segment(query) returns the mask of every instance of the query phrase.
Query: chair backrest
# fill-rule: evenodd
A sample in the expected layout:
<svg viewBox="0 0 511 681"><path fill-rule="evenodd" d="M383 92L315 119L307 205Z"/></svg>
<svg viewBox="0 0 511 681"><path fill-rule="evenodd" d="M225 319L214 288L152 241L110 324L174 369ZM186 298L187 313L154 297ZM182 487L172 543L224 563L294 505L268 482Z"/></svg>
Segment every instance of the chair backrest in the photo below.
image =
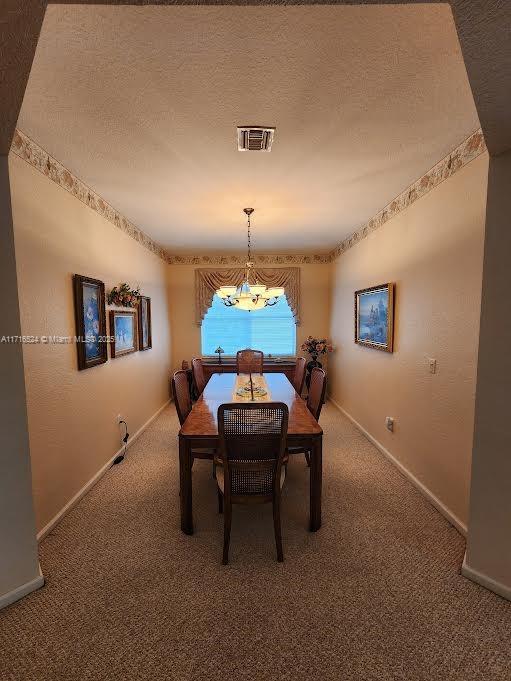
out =
<svg viewBox="0 0 511 681"><path fill-rule="evenodd" d="M317 421L318 421L325 398L326 388L326 373L322 368L314 367L311 372L311 377L307 401L307 407Z"/></svg>
<svg viewBox="0 0 511 681"><path fill-rule="evenodd" d="M179 421L182 426L192 408L192 404L188 379L187 371L183 370L180 370L175 372L172 378L172 385L174 400Z"/></svg>
<svg viewBox="0 0 511 681"><path fill-rule="evenodd" d="M292 384L296 392L300 395L303 389L305 379L306 367L306 359L302 357L298 357L296 360L295 369Z"/></svg>
<svg viewBox="0 0 511 681"><path fill-rule="evenodd" d="M242 373L263 373L263 366L264 354L262 351L249 349L238 350L236 357L236 366L238 374Z"/></svg>
<svg viewBox="0 0 511 681"><path fill-rule="evenodd" d="M195 382L196 387L199 395L202 394L207 382L205 376L203 364L201 358L192 358L192 369L193 375Z"/></svg>
<svg viewBox="0 0 511 681"><path fill-rule="evenodd" d="M244 495L256 495L267 494L270 488L276 493L280 488L280 477L283 460L286 450L286 439L288 424L288 406L283 402L267 402L265 403L231 403L219 405L218 414L219 451L224 463L225 486L224 490L235 495L242 489Z"/></svg>

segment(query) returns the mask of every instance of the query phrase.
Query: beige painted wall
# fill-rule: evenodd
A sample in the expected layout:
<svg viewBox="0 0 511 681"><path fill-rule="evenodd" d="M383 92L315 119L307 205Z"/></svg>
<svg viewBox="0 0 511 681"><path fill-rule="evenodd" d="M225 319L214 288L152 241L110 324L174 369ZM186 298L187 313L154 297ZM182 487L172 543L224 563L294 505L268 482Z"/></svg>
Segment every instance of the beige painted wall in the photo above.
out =
<svg viewBox="0 0 511 681"><path fill-rule="evenodd" d="M511 432L509 421L509 405L511 382L511 329L509 293L511 238L510 220L511 208L511 151L490 160L484 265L480 344L479 353L477 392L469 532L466 561L470 576L511 600Z"/></svg>
<svg viewBox="0 0 511 681"><path fill-rule="evenodd" d="M41 585L42 579L39 575L32 494L23 359L21 346L13 343L0 343L0 608ZM3 312L0 318L0 337L21 334L14 243L7 156L0 156L0 286L4 302Z"/></svg>
<svg viewBox="0 0 511 681"><path fill-rule="evenodd" d="M73 272L104 280L107 290L125 279L134 285L140 284L142 292L152 298L153 350L109 360L106 364L78 372L75 345L27 345L23 346L34 500L37 529L41 530L99 470L119 449L119 431L115 417L120 413L125 417L132 435L168 400L168 379L170 364L170 331L168 315L167 265L117 228L16 156L9 156L22 333L26 335L75 335L72 283Z"/></svg>
<svg viewBox="0 0 511 681"><path fill-rule="evenodd" d="M488 156L484 154L344 254L333 267L331 335L337 348L330 361L330 394L339 404L414 475L466 526L468 517L469 493L481 290ZM353 340L353 298L355 290L388 281L396 282L395 350L392 354L357 346ZM387 415L395 418L394 434L386 430L384 420ZM437 359L437 374L429 374L428 357Z"/></svg>
<svg viewBox="0 0 511 681"><path fill-rule="evenodd" d="M174 369L180 368L182 359L190 360L195 356L200 356L201 352L200 327L195 324L195 265L174 265L169 267L170 318L173 332L172 355L172 365ZM297 349L307 335L327 335L329 331L330 297L330 267L326 265L301 265L301 323L297 328ZM302 354L298 349L298 354Z"/></svg>

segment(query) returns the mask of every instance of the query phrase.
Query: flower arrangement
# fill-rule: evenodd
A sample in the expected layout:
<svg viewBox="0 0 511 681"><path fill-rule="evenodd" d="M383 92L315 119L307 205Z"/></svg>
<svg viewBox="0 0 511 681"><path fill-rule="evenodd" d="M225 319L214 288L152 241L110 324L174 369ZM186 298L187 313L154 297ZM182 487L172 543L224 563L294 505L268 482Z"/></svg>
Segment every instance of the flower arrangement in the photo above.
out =
<svg viewBox="0 0 511 681"><path fill-rule="evenodd" d="M314 338L309 335L305 341L301 344L301 350L309 353L314 360L317 360L317 357L321 354L325 354L329 352L332 352L333 348L332 344L326 339L322 339Z"/></svg>
<svg viewBox="0 0 511 681"><path fill-rule="evenodd" d="M122 283L118 287L114 287L108 294L108 304L125 307L134 307L137 305L140 295L140 288L131 289L128 283Z"/></svg>

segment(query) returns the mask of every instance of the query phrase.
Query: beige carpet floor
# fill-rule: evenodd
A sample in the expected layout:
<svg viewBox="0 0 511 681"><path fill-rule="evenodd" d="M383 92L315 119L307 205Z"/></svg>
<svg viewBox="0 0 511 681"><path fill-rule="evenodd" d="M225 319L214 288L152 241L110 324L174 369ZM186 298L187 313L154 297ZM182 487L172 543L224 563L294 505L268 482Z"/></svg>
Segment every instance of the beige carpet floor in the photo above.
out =
<svg viewBox="0 0 511 681"><path fill-rule="evenodd" d="M196 535L187 538L179 530L177 424L173 407L169 407L140 438L121 465L114 467L41 544L40 555L47 586L0 613L0 677L1 681L99 680L212 681L223 679L298 680L509 681L511 677L511 604L458 575L465 541L332 405L327 404L321 417L325 432L323 526L317 534L308 533L307 470L302 456L291 461L283 502L284 564L275 560L270 506L234 508L230 566L221 566L222 517L217 514L215 485L207 462L197 462L194 469Z"/></svg>

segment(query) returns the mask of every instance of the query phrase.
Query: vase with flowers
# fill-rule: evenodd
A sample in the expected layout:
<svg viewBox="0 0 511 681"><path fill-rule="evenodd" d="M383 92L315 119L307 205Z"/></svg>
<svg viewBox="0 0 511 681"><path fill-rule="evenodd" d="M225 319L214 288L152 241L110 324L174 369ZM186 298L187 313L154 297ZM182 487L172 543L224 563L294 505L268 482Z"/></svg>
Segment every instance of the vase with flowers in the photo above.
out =
<svg viewBox="0 0 511 681"><path fill-rule="evenodd" d="M308 353L311 358L307 365L306 386L309 388L311 377L311 372L314 367L322 367L322 363L318 359L318 357L332 351L334 346L326 339L324 337L323 339L315 338L309 335L305 341L301 344L301 350Z"/></svg>

